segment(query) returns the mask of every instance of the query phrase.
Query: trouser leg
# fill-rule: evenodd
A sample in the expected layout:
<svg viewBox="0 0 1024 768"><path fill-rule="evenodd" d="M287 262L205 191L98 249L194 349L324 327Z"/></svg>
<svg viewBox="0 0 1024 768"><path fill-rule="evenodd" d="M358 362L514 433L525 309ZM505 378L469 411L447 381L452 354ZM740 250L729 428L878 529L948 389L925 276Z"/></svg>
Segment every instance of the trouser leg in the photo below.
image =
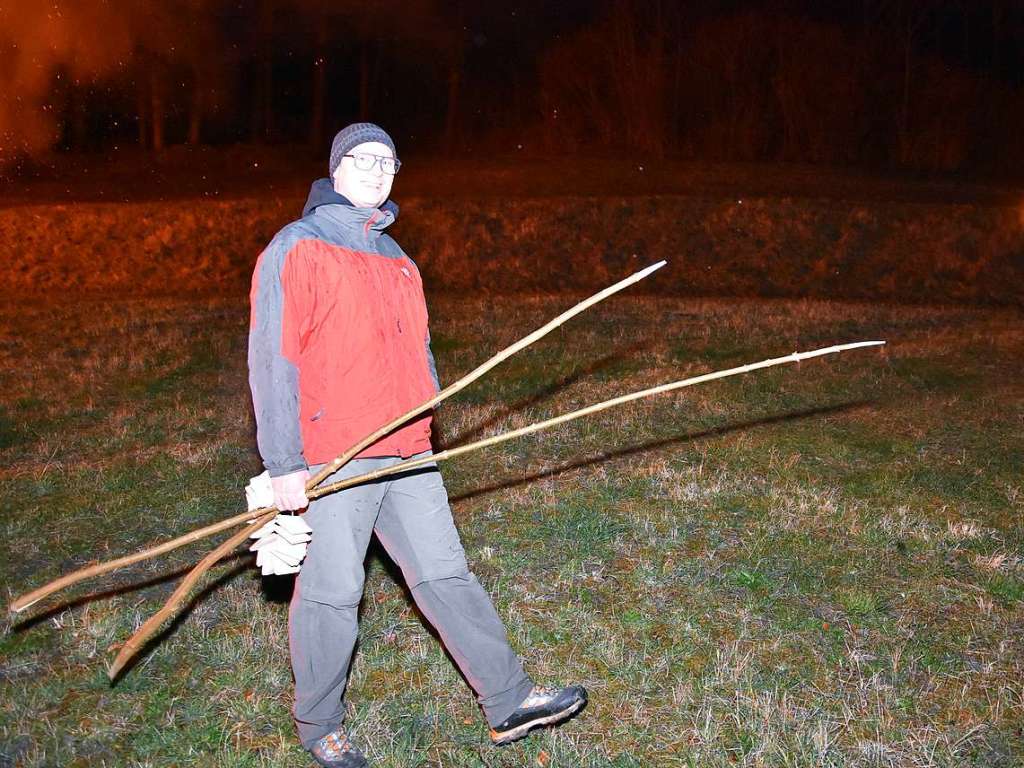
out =
<svg viewBox="0 0 1024 768"><path fill-rule="evenodd" d="M493 726L503 721L527 696L533 684L509 644L504 626L488 595L468 568L461 542L453 521L447 496L439 471L434 467L398 477L389 484L383 499L375 530L384 547L400 567L419 608L439 633L445 646L476 693L489 723Z"/></svg>
<svg viewBox="0 0 1024 768"><path fill-rule="evenodd" d="M474 690L489 724L494 727L505 720L529 694L533 683L523 669L521 662L509 645L504 626L488 595L471 572L460 576L423 581L411 590L417 605L441 636L445 646Z"/></svg>
<svg viewBox="0 0 1024 768"><path fill-rule="evenodd" d="M363 590L365 554L386 486L384 481L353 487L313 501L303 517L314 531L289 606L289 643L295 686L294 717L301 742L308 750L318 740L338 727L344 720L343 696L358 630L357 613ZM353 460L327 481L337 480L379 468L385 461L379 459Z"/></svg>

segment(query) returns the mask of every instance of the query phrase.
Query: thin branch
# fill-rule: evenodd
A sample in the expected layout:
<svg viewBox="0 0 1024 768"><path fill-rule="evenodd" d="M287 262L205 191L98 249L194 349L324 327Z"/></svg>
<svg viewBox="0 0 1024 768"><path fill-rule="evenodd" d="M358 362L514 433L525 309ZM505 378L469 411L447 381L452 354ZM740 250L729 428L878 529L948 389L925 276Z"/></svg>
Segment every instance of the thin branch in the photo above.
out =
<svg viewBox="0 0 1024 768"><path fill-rule="evenodd" d="M863 347L884 345L885 341L867 341L838 345L802 353L796 352L786 356L701 375L624 395L537 423L428 456L409 460L384 468L317 488L309 495L312 499L346 488L441 461L537 432L632 401L683 388L756 370Z"/></svg>
<svg viewBox="0 0 1024 768"><path fill-rule="evenodd" d="M363 450L407 421L431 408L465 388L505 360L541 338L573 317L608 297L638 282L666 264L664 260L646 268L584 300L517 342L498 353L468 374L423 403L378 429L328 464L307 482L307 491L312 490L326 478ZM21 612L48 596L80 582L132 564L156 557L193 542L243 523L253 518L276 510L271 506L250 512L246 512L202 528L161 544L115 560L95 564L63 576L14 600L8 607L11 612Z"/></svg>
<svg viewBox="0 0 1024 768"><path fill-rule="evenodd" d="M123 646L108 670L108 676L112 681L142 646L158 629L188 595L192 588L206 572L222 558L247 539L249 535L274 518L278 511L273 510L255 520L252 524L230 537L201 560L185 578L161 609L150 617L132 636Z"/></svg>
<svg viewBox="0 0 1024 768"><path fill-rule="evenodd" d="M16 599L8 606L11 612L22 612L41 600L72 585L99 575L139 562L156 557L193 542L206 538L219 532L236 526L254 518L277 510L273 507L266 507L247 512L195 530L175 539L121 558L92 565L63 576Z"/></svg>
<svg viewBox="0 0 1024 768"><path fill-rule="evenodd" d="M362 440L343 454L322 468L307 484L307 491L314 489L327 477L361 452L406 422L457 393L507 359L538 340L573 317L612 295L638 282L667 263L664 259L603 290L562 313L537 330L498 353L465 376L441 391L437 395L390 422Z"/></svg>
<svg viewBox="0 0 1024 768"><path fill-rule="evenodd" d="M451 458L536 432L635 400L706 382L760 369L862 347L884 345L885 341L867 341L833 346L803 353L795 352L790 355L689 378L624 395L572 412L505 433L429 456L405 461L392 466L317 488L307 495L316 498L349 487ZM186 578L161 609L148 620L123 647L108 672L112 680L144 643L174 611L187 596L193 585L219 560L265 522L272 518L273 513L269 513L226 541L202 560Z"/></svg>

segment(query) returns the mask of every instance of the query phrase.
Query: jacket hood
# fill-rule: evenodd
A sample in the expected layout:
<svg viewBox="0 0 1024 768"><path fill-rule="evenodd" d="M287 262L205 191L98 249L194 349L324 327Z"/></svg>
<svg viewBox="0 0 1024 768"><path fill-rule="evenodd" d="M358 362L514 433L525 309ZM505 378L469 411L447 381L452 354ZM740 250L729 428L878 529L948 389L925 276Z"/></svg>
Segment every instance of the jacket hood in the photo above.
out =
<svg viewBox="0 0 1024 768"><path fill-rule="evenodd" d="M320 178L313 182L306 202L303 209L303 217L314 212L316 208L326 205L341 205L357 210L351 201L335 191L329 178ZM397 204L388 198L380 207L380 211L391 214L391 220L397 218L399 209Z"/></svg>

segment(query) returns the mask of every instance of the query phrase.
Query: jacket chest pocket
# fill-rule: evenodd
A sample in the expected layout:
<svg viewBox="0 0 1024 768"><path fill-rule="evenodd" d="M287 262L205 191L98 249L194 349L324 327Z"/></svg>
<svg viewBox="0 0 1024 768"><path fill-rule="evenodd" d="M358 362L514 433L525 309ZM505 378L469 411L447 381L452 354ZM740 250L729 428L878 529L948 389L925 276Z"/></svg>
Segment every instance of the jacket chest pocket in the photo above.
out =
<svg viewBox="0 0 1024 768"><path fill-rule="evenodd" d="M404 340L411 334L418 334L425 338L425 328L426 316L421 285L417 275L407 265L391 270L387 313L389 329L396 337L400 337Z"/></svg>
<svg viewBox="0 0 1024 768"><path fill-rule="evenodd" d="M425 339L428 320L426 307L422 284L419 274L412 268L407 268L411 271L404 281L404 288L408 296L407 305L409 313L408 321L409 329L418 331Z"/></svg>

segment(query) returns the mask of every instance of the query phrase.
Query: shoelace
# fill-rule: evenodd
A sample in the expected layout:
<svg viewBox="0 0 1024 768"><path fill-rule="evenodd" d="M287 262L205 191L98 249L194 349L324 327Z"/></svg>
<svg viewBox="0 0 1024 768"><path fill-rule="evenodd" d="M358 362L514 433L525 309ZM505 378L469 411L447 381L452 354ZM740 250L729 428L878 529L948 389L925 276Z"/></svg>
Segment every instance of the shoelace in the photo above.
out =
<svg viewBox="0 0 1024 768"><path fill-rule="evenodd" d="M535 685L531 690L530 694L524 704L527 706L537 706L545 700L551 699L558 693L560 689L554 687Z"/></svg>
<svg viewBox="0 0 1024 768"><path fill-rule="evenodd" d="M342 732L335 731L322 738L317 744L317 748L321 756L325 759L330 760L334 760L351 751L352 746L346 734Z"/></svg>

